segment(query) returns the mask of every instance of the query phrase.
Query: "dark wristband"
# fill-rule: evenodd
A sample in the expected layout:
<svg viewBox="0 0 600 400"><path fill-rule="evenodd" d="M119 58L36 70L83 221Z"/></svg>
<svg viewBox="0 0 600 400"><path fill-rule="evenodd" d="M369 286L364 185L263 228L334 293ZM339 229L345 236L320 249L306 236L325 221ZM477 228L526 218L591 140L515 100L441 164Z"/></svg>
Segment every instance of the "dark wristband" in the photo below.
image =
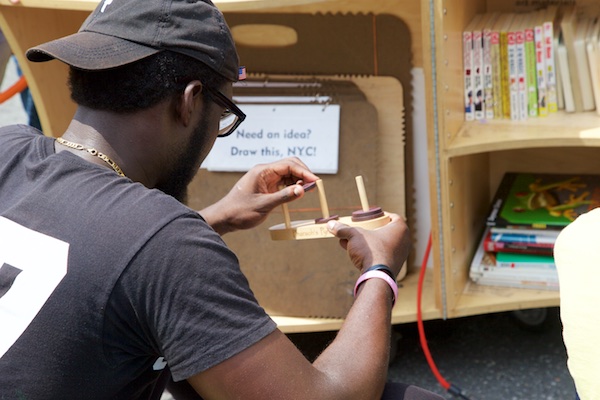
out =
<svg viewBox="0 0 600 400"><path fill-rule="evenodd" d="M396 279L393 272L390 268L385 265L381 264L377 264L372 266L363 272L364 273L371 271L375 271L377 270L385 272L388 276L394 280Z"/></svg>

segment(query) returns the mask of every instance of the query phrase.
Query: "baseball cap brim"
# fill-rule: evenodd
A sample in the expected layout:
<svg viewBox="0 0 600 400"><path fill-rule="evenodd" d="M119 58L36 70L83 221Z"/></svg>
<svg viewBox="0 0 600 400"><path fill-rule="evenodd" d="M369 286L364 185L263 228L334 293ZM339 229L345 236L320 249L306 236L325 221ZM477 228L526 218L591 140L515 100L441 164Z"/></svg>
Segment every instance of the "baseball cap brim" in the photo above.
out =
<svg viewBox="0 0 600 400"><path fill-rule="evenodd" d="M120 38L95 32L83 31L33 47L26 52L27 58L33 62L42 62L57 59L76 68L87 70L100 70L113 68L143 59L163 50L153 48Z"/></svg>

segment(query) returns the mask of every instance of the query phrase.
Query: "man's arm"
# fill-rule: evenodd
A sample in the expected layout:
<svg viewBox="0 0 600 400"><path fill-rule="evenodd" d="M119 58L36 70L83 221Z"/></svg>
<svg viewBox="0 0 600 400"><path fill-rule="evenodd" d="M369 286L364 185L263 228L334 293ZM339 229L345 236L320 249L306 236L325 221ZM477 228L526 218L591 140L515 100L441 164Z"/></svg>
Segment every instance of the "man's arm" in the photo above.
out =
<svg viewBox="0 0 600 400"><path fill-rule="evenodd" d="M392 298L392 292L386 281L379 279L369 279L362 284L357 297L336 338L326 350L311 364L281 331L276 331L254 345L218 365L187 379L204 399L312 399L376 399L380 397L386 379L389 356ZM405 260L409 249L408 229L399 216L393 214L391 223L375 231L366 231L337 223L332 229L356 266L362 271L375 264L386 264L397 274Z"/></svg>

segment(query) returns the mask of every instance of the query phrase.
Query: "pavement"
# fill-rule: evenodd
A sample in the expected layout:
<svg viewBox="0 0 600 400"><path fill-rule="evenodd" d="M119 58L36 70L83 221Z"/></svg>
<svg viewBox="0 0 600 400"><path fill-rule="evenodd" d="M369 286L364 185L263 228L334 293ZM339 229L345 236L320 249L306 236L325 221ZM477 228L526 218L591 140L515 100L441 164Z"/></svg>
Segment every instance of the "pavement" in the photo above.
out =
<svg viewBox="0 0 600 400"><path fill-rule="evenodd" d="M522 325L512 312L498 313L444 320L424 321L424 328L429 349L435 364L443 378L453 385L459 387L469 400L575 400L575 387L566 367L566 354L561 335L562 330L558 314L558 308L550 308L544 323L536 326ZM414 384L450 399L459 398L449 394L437 381L428 364L421 348L416 322L393 326L398 337L394 359L390 363L388 380ZM289 336L309 359L315 357L322 348L333 339L335 332L296 334Z"/></svg>
<svg viewBox="0 0 600 400"><path fill-rule="evenodd" d="M490 314L446 320L426 321L424 325L428 344L434 361L445 380L460 388L469 400L575 400L574 385L566 367L566 354L561 335L561 327L557 310L552 308L541 331L533 331L519 325L511 312ZM390 364L389 380L414 384L444 396L449 399L453 398L438 382L431 371L421 348L416 322L394 326L394 331L397 338L395 355ZM333 339L335 332L295 334L289 336L309 359L314 357ZM20 96L14 97L0 105L0 126L16 123L27 123L27 117L22 108ZM16 70L10 61L0 92L16 80ZM163 400L171 399L166 393Z"/></svg>

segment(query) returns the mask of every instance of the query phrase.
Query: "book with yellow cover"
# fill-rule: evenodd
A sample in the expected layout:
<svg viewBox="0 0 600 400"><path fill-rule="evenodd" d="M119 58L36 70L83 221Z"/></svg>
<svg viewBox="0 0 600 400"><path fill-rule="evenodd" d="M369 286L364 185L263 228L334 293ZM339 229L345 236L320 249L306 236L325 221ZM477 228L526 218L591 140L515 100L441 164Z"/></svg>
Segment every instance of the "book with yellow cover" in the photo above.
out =
<svg viewBox="0 0 600 400"><path fill-rule="evenodd" d="M500 118L505 118L510 119L511 112L510 103L509 68L508 55L508 33L514 14L510 13L503 13L498 19L494 25L494 32L497 32L499 47L499 67L498 69L500 73L499 79L500 83L500 101L498 104L499 110L494 109L494 113Z"/></svg>

